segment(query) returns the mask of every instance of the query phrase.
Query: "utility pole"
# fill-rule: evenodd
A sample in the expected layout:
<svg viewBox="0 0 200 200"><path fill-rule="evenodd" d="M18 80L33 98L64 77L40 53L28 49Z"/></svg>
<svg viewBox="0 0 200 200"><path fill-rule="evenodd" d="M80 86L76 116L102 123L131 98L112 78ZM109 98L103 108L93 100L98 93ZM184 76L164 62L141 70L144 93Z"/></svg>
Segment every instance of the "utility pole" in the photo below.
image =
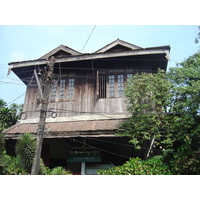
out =
<svg viewBox="0 0 200 200"><path fill-rule="evenodd" d="M44 131L48 104L50 91L51 91L51 84L53 81L53 71L55 59L53 56L48 60L47 65L44 70L40 71L40 75L41 75L40 79L42 82L43 87L43 91L39 80L38 75L36 71L34 71L40 94L41 98L42 105L41 106L39 121L38 125L36 143L36 150L34 159L31 171L31 175L38 175L42 148Z"/></svg>

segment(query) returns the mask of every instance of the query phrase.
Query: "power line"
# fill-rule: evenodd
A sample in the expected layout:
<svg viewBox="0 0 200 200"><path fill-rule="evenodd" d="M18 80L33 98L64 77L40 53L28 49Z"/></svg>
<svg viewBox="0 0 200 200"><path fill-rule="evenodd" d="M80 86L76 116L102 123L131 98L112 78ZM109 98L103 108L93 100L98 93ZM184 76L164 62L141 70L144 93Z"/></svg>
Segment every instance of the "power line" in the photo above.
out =
<svg viewBox="0 0 200 200"><path fill-rule="evenodd" d="M4 81L0 81L0 83L12 84L17 85L25 85L21 83L8 82Z"/></svg>
<svg viewBox="0 0 200 200"><path fill-rule="evenodd" d="M83 47L81 51L81 54L82 52L90 38L96 26L97 25L95 25L92 30L90 34Z"/></svg>
<svg viewBox="0 0 200 200"><path fill-rule="evenodd" d="M130 145L121 143L114 142L103 140L98 139L94 138L90 138L88 137L87 139L101 142L113 144L124 146L134 148L134 145ZM140 149L148 150L150 148L141 147ZM157 151L162 152L162 150L158 150L156 149L153 151ZM79 137L83 138L85 137L81 136Z"/></svg>
<svg viewBox="0 0 200 200"><path fill-rule="evenodd" d="M123 155L112 152L104 149L102 149L98 147L93 146L88 144L86 144L87 145L87 146L98 149L98 150L106 152L116 156L118 156L126 158L130 158L130 157ZM68 138L71 139L73 142L73 140L81 144L86 145L85 144L86 143L84 143L77 140L73 137L74 138Z"/></svg>
<svg viewBox="0 0 200 200"><path fill-rule="evenodd" d="M24 93L13 100L8 103L9 104L13 102L24 95L25 93L26 95L26 92Z"/></svg>

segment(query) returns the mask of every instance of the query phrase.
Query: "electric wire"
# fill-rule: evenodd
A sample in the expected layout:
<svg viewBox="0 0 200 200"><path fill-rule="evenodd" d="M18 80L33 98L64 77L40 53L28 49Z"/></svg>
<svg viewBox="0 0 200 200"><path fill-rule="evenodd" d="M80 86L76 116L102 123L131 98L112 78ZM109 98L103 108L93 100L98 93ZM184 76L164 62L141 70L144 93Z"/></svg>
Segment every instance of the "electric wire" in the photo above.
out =
<svg viewBox="0 0 200 200"><path fill-rule="evenodd" d="M96 25L95 25L92 30L90 34L83 47L81 51L81 54L84 49L90 38L93 32L96 27Z"/></svg>
<svg viewBox="0 0 200 200"><path fill-rule="evenodd" d="M83 142L77 140L73 137L74 138L68 138L71 139L73 142L73 140L77 142L78 143L85 145L87 145L89 147L95 148L101 151L103 151L113 155L122 157L127 158L129 159L130 157L123 155L112 152L101 148L97 147L87 144L86 144Z"/></svg>
<svg viewBox="0 0 200 200"><path fill-rule="evenodd" d="M87 137L87 140L92 140L105 143L113 144L127 147L134 148L134 145L130 145L121 143L113 142L105 140L98 139L90 137ZM141 147L140 149L148 150L150 148ZM162 150L154 149L154 151L161 152L162 152ZM80 136L78 137L85 138L84 136Z"/></svg>
<svg viewBox="0 0 200 200"><path fill-rule="evenodd" d="M21 97L26 94L26 92L22 94L13 100L6 104L10 104Z"/></svg>

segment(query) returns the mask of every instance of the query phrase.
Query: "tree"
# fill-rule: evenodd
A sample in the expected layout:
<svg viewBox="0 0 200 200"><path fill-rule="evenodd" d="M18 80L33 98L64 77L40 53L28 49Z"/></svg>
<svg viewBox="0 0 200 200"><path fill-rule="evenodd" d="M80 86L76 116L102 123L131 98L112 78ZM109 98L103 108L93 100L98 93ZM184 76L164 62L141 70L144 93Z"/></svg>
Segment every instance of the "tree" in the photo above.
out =
<svg viewBox="0 0 200 200"><path fill-rule="evenodd" d="M5 142L4 137L2 133L0 133L0 157L5 149Z"/></svg>
<svg viewBox="0 0 200 200"><path fill-rule="evenodd" d="M2 131L7 128L8 128L13 125L16 124L17 120L21 118L20 117L23 106L22 104L12 104L8 107L5 101L1 99L0 100L0 131Z"/></svg>
<svg viewBox="0 0 200 200"><path fill-rule="evenodd" d="M164 148L168 147L169 148L172 144L171 134L169 126L170 126L169 117L166 113L168 113L168 107L170 103L171 95L170 91L172 87L171 83L169 82L165 73L163 70L158 70L158 73L144 73L140 75L137 74L132 77L128 83L125 90L125 95L127 98L127 110L132 113L132 117L121 125L118 134L129 136L131 138L130 142L134 144L137 149L140 149L144 141L153 139L157 147Z"/></svg>
<svg viewBox="0 0 200 200"><path fill-rule="evenodd" d="M126 135L130 137L130 142L134 144L136 148L141 148L144 141L153 141L157 149L161 150L174 174L200 174L200 158L199 154L200 138L200 119L199 115L200 109L200 53L198 52L179 64L175 67L170 69L167 74L159 70L157 74L142 74L133 76L126 88L125 93L127 100L127 110L132 113L132 117L121 125L118 134Z"/></svg>
<svg viewBox="0 0 200 200"><path fill-rule="evenodd" d="M200 33L199 31L198 33L197 37L196 37L194 42L197 44L198 42L199 44L200 34ZM200 30L200 26L198 26L198 28L200 32Z"/></svg>
<svg viewBox="0 0 200 200"><path fill-rule="evenodd" d="M178 174L200 174L200 154L199 150L200 142L200 84L200 51L191 56L183 62L179 63L176 68L171 68L168 74L170 80L174 86L173 91L173 99L171 109L172 112L180 113L176 118L179 122L180 126L176 127L177 131L177 140L179 141L179 145L176 152L173 155L173 159L171 160L171 164L175 173Z"/></svg>

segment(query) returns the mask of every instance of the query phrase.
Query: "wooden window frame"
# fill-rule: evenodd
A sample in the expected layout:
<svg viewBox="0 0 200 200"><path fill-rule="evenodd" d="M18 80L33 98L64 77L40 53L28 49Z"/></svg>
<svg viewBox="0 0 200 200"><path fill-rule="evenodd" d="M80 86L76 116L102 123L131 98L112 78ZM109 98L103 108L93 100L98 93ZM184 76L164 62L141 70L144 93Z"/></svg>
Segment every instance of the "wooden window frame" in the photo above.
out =
<svg viewBox="0 0 200 200"><path fill-rule="evenodd" d="M65 100L66 86L66 79L60 79L59 92L59 101Z"/></svg>
<svg viewBox="0 0 200 200"><path fill-rule="evenodd" d="M50 95L49 100L52 101L56 101L57 91L57 82L55 82L51 87Z"/></svg>
<svg viewBox="0 0 200 200"><path fill-rule="evenodd" d="M67 99L70 100L74 99L75 93L75 78L73 77L69 77L68 80L68 88L67 95Z"/></svg>
<svg viewBox="0 0 200 200"><path fill-rule="evenodd" d="M133 77L133 73L121 72L113 72L102 73L98 71L97 70L96 88L96 92L97 98L101 99L110 98L117 98L124 97L124 90L129 78ZM105 81L102 80L104 79Z"/></svg>
<svg viewBox="0 0 200 200"><path fill-rule="evenodd" d="M124 74L117 74L117 90L118 94L117 92L118 96L119 97L125 96L124 95Z"/></svg>
<svg viewBox="0 0 200 200"><path fill-rule="evenodd" d="M109 74L108 77L108 97L115 97L116 93L115 84L116 86L115 82L116 84L115 78L115 74Z"/></svg>

